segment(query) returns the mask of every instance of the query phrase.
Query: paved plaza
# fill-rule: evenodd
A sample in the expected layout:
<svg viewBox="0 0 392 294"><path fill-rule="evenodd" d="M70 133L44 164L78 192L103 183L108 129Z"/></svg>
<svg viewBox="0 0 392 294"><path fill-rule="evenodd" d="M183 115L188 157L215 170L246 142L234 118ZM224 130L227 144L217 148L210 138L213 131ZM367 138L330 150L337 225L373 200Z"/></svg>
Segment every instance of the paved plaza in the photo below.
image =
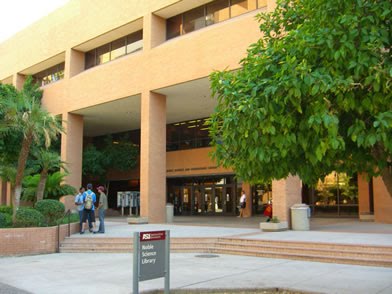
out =
<svg viewBox="0 0 392 294"><path fill-rule="evenodd" d="M172 253L170 260L170 284L172 289L200 289L237 288L245 289L274 287L320 293L367 293L392 294L392 268L336 264L218 254L182 253ZM55 254L15 257L0 257L0 293L132 293L132 254L108 253L63 253ZM134 231L170 230L171 237L191 237L230 236L260 239L271 239L330 242L356 244L375 244L392 246L392 225L386 225L370 223L359 223L352 220L344 220L332 222L324 220L312 220L311 231L302 232L292 231L273 233L262 233L257 227L258 219L237 220L233 218L223 219L206 218L189 223L190 219L179 217L173 224L151 225L128 225L123 218L108 219L106 235L89 234L85 237L98 238L102 236L132 237ZM140 282L140 292L164 288L164 280L158 279ZM313 229L318 226L318 231Z"/></svg>

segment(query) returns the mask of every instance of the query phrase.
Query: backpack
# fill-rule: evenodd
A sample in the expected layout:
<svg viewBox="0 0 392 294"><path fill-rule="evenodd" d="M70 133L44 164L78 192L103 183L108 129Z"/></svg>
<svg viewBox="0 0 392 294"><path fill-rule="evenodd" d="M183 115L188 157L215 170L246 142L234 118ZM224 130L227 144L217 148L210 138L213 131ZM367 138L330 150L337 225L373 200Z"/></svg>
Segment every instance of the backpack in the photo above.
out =
<svg viewBox="0 0 392 294"><path fill-rule="evenodd" d="M86 195L87 194L85 199L85 203L84 208L87 209L91 209L93 204L93 198L91 194L92 193L88 193L87 191Z"/></svg>

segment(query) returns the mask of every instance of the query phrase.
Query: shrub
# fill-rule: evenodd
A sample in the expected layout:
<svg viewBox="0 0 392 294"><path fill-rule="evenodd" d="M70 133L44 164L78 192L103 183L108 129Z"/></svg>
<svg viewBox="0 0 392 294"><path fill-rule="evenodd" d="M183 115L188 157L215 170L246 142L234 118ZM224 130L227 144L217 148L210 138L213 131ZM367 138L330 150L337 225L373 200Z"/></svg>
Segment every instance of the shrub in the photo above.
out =
<svg viewBox="0 0 392 294"><path fill-rule="evenodd" d="M48 225L55 225L57 220L63 217L65 209L65 205L57 200L47 199L46 200L42 200L38 201L35 205L35 209L42 213L42 214L45 218Z"/></svg>
<svg viewBox="0 0 392 294"><path fill-rule="evenodd" d="M10 214L6 213L4 213L0 212L0 228L8 228L12 226L12 216Z"/></svg>
<svg viewBox="0 0 392 294"><path fill-rule="evenodd" d="M19 207L16 214L16 220L14 224L14 227L38 227L43 225L45 221L43 216L42 213L37 210L33 208L23 207Z"/></svg>
<svg viewBox="0 0 392 294"><path fill-rule="evenodd" d="M3 213L12 215L13 211L12 212L12 207L10 206L0 205L0 213Z"/></svg>

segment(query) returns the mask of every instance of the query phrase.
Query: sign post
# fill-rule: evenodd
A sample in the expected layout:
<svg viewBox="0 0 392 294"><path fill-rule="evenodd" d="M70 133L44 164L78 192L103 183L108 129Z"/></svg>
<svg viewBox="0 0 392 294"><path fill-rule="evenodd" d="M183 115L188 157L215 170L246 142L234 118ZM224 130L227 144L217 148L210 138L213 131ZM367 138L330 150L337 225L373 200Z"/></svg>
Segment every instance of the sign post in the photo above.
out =
<svg viewBox="0 0 392 294"><path fill-rule="evenodd" d="M143 281L163 277L165 278L165 293L169 294L170 284L170 266L169 262L170 256L170 235L168 230L164 231L134 232L133 249L133 293L135 294L139 293L139 281Z"/></svg>

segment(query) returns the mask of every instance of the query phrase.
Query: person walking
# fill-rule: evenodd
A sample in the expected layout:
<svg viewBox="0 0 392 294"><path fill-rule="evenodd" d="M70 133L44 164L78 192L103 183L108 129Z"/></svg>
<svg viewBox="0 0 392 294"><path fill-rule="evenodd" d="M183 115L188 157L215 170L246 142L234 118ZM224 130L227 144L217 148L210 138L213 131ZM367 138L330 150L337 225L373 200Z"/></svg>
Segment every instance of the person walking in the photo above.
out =
<svg viewBox="0 0 392 294"><path fill-rule="evenodd" d="M243 213L246 206L246 195L244 190L242 190L242 194L240 198L240 213L239 217L243 218L241 217L243 217Z"/></svg>
<svg viewBox="0 0 392 294"><path fill-rule="evenodd" d="M82 223L82 229L79 234L84 234L85 230L85 226L88 218L89 220L90 219L95 232L96 225L95 227L95 212L94 214L95 208L96 196L94 192L90 189L92 189L92 184L88 183L90 184L87 184L87 191L84 192L82 196L84 206Z"/></svg>
<svg viewBox="0 0 392 294"><path fill-rule="evenodd" d="M99 193L99 201L98 208L99 222L100 222L98 231L93 233L105 233L105 226L104 224L105 212L108 208L107 195L104 193L105 189L103 186L99 186L97 189Z"/></svg>

